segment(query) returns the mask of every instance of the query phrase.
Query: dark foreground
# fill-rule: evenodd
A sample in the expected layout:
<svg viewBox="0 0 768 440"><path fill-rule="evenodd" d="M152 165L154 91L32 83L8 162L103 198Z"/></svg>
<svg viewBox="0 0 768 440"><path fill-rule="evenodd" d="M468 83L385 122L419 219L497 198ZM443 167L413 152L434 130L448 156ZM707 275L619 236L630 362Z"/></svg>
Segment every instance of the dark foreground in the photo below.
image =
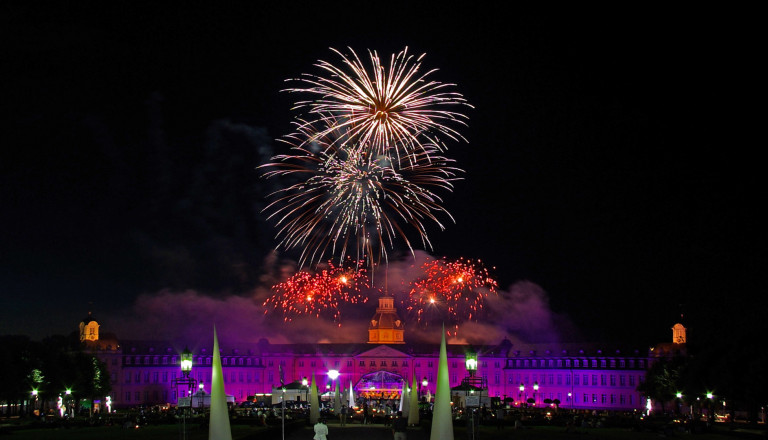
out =
<svg viewBox="0 0 768 440"><path fill-rule="evenodd" d="M758 439L768 438L763 430L752 431L741 429L731 430L724 426L707 433L691 434L680 432L664 436L657 432L638 432L622 428L598 428L582 429L567 433L563 427L538 426L515 430L509 426L500 431L494 426L481 426L474 436L476 440L525 439L625 439L638 440L666 438L686 438L699 440ZM0 440L98 440L108 439L117 440L183 439L179 425L160 425L143 427L138 429L125 429L117 426L70 428L56 428L0 430ZM391 430L380 424L368 425L355 424L344 427L331 423L329 427L329 440L389 440L393 438ZM239 425L232 425L233 440L283 439L280 426L267 428ZM289 425L284 439L300 439L309 440L313 438L312 428L301 424ZM208 438L207 429L194 425L187 425L186 440L204 440ZM408 433L408 440L423 440L430 439L428 429L413 426ZM463 427L454 427L454 440L472 440Z"/></svg>

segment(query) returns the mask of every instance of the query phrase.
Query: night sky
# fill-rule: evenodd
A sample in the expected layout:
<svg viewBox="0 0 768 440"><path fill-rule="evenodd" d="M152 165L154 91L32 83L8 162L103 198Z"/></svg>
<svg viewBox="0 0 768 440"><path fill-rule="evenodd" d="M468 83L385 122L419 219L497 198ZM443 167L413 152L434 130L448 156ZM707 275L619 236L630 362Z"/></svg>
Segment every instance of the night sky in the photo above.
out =
<svg viewBox="0 0 768 440"><path fill-rule="evenodd" d="M315 60L339 61L328 48L376 49L384 58L408 46L410 53L426 53L425 68L440 68L433 78L453 84L475 108L468 111L467 143L449 143L448 153L466 173L444 200L457 223L430 229L434 256L478 258L493 270L505 295L497 307L511 312L503 321L524 340L606 340L644 345L669 340L675 319L684 311L692 337L735 324L756 323L755 300L765 295L756 277L764 262L760 144L748 134L757 123L748 103L757 102L755 32L748 11L662 9L644 5L637 9L497 10L479 5L454 8L385 10L395 4L375 3L364 9L242 6L232 9L122 3L31 6L22 2L3 5L3 123L0 176L0 334L27 334L34 338L72 331L90 309L100 320L103 329L131 339L143 324L192 319L203 328L229 315L252 340L268 325L259 308L267 287L290 272L292 253L273 254L275 229L260 212L278 181L260 179L256 167L286 149L274 140L291 132L293 94L281 93L286 79L315 70ZM536 297L539 305L524 326L514 302L521 290ZM373 315L372 305L358 311L363 322Z"/></svg>

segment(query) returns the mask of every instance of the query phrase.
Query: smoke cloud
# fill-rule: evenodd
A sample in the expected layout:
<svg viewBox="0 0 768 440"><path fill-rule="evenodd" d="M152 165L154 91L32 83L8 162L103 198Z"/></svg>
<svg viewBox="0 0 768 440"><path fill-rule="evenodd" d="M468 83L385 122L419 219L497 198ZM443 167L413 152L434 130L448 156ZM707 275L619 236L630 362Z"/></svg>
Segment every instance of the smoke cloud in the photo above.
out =
<svg viewBox="0 0 768 440"><path fill-rule="evenodd" d="M286 279L297 271L295 262L281 259L273 252L264 259L265 272L260 278L260 285L245 295L215 295L193 290L177 291L167 290L139 296L128 313L107 318L106 332L114 329L119 339L160 339L188 343L210 340L213 326L228 340L254 344L264 337L272 343L318 343L322 342L361 343L366 341L369 322L378 304L378 298L384 290L394 296L397 304L408 294L409 283L419 278L421 263L432 257L425 252L418 251L413 255L399 261L391 261L386 272L378 271L374 275L368 303L346 305L341 308L341 321L336 323L331 318L298 316L287 322L279 311L262 305L271 294L270 286ZM520 281L494 294L488 295L484 309L476 321L463 322L449 339L449 343L496 344L506 338L515 343L558 342L568 339L577 332L567 317L553 312L549 307L548 295L540 286L528 281ZM439 316L427 322L418 323L399 306L398 313L406 323L406 342L435 342L442 322Z"/></svg>

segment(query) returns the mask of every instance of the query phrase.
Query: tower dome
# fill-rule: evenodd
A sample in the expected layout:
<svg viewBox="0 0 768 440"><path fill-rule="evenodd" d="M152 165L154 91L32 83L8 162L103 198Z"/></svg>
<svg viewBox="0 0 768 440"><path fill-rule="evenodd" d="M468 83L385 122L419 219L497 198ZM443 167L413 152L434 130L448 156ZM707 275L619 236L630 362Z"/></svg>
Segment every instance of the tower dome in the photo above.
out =
<svg viewBox="0 0 768 440"><path fill-rule="evenodd" d="M404 344L404 323L399 317L394 307L394 297L386 295L379 298L379 305L373 318L371 319L369 327L369 344Z"/></svg>

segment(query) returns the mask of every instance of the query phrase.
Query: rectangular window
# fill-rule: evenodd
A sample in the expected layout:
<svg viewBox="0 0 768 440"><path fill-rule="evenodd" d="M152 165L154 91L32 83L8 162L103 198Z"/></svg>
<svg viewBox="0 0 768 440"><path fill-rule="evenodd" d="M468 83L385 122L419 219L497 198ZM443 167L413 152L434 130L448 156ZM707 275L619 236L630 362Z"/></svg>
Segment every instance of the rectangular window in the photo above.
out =
<svg viewBox="0 0 768 440"><path fill-rule="evenodd" d="M162 359L162 363L163 365L167 365L168 363L168 357L166 356L165 355Z"/></svg>
<svg viewBox="0 0 768 440"><path fill-rule="evenodd" d="M611 360L610 362L610 366L611 368L615 368L616 366L616 362L615 360Z"/></svg>
<svg viewBox="0 0 768 440"><path fill-rule="evenodd" d="M211 365L212 360L213 359L209 357L209 358L206 359L206 363L207 365Z"/></svg>
<svg viewBox="0 0 768 440"><path fill-rule="evenodd" d="M270 371L268 374L268 382L271 383L272 383L274 379L274 375L273 372Z"/></svg>
<svg viewBox="0 0 768 440"><path fill-rule="evenodd" d="M601 404L605 404L607 402L606 395L607 394L601 394Z"/></svg>
<svg viewBox="0 0 768 440"><path fill-rule="evenodd" d="M268 360L268 366L271 367L273 366L273 360ZM314 366L314 363L311 365Z"/></svg>
<svg viewBox="0 0 768 440"><path fill-rule="evenodd" d="M610 397L610 403L612 404L616 404L616 396L615 394L611 394Z"/></svg>
<svg viewBox="0 0 768 440"><path fill-rule="evenodd" d="M566 359L565 362L565 367L569 367L571 366L571 362L570 359Z"/></svg>
<svg viewBox="0 0 768 440"><path fill-rule="evenodd" d="M548 384L550 385L554 385L554 376L553 374L549 374L548 377Z"/></svg>
<svg viewBox="0 0 768 440"><path fill-rule="evenodd" d="M583 403L589 403L589 395L585 393L584 395L583 393Z"/></svg>
<svg viewBox="0 0 768 440"><path fill-rule="evenodd" d="M155 384L159 382L159 372L154 372L153 375L153 383L155 383Z"/></svg>
<svg viewBox="0 0 768 440"><path fill-rule="evenodd" d="M299 367L303 367L304 365L304 361L298 361L298 365Z"/></svg>
<svg viewBox="0 0 768 440"><path fill-rule="evenodd" d="M622 387L626 386L626 376L624 375L620 375L619 378L619 385Z"/></svg>
<svg viewBox="0 0 768 440"><path fill-rule="evenodd" d="M634 375L630 375L629 378L629 385L633 387L635 386L635 377Z"/></svg>
<svg viewBox="0 0 768 440"><path fill-rule="evenodd" d="M369 364L370 366L375 367L376 365L376 364L375 360L371 360Z"/></svg>
<svg viewBox="0 0 768 440"><path fill-rule="evenodd" d="M596 394L592 394L592 403L597 403L597 396Z"/></svg>
<svg viewBox="0 0 768 440"><path fill-rule="evenodd" d="M428 367L431 368L433 367L433 361L428 361Z"/></svg>
<svg viewBox="0 0 768 440"><path fill-rule="evenodd" d="M574 380L574 385L578 386L579 384L579 379L580 375L576 374L573 378ZM567 375L566 377L568 377Z"/></svg>
<svg viewBox="0 0 768 440"><path fill-rule="evenodd" d="M593 359L591 362L592 368L596 368L597 366L597 360Z"/></svg>
<svg viewBox="0 0 768 440"><path fill-rule="evenodd" d="M359 366L361 367L365 366L365 362L363 361L359 361Z"/></svg>
<svg viewBox="0 0 768 440"><path fill-rule="evenodd" d="M500 382L500 375L497 371L494 376L495 384L497 384L497 386Z"/></svg>
<svg viewBox="0 0 768 440"><path fill-rule="evenodd" d="M251 373L247 373L247 382L250 383L252 382L252 375Z"/></svg>
<svg viewBox="0 0 768 440"><path fill-rule="evenodd" d="M624 394L621 394L620 396L619 394L620 404L624 405L626 402L626 398Z"/></svg>
<svg viewBox="0 0 768 440"><path fill-rule="evenodd" d="M228 358L223 358L222 361L222 365L226 366L227 364L228 366Z"/></svg>
<svg viewBox="0 0 768 440"><path fill-rule="evenodd" d="M239 382L243 383L244 381L244 374L245 373L241 372L239 374Z"/></svg>
<svg viewBox="0 0 768 440"><path fill-rule="evenodd" d="M597 375L592 374L592 386L597 386L598 382Z"/></svg>
<svg viewBox="0 0 768 440"><path fill-rule="evenodd" d="M602 386L606 386L607 382L606 381L606 375L602 374L600 376L600 385Z"/></svg>
<svg viewBox="0 0 768 440"><path fill-rule="evenodd" d="M570 376L571 375L567 374L565 376L565 385L570 385Z"/></svg>
<svg viewBox="0 0 768 440"><path fill-rule="evenodd" d="M601 368L606 368L606 360L601 360L600 363Z"/></svg>
<svg viewBox="0 0 768 440"><path fill-rule="evenodd" d="M144 375L144 383L149 383L149 372L145 372Z"/></svg>
<svg viewBox="0 0 768 440"><path fill-rule="evenodd" d="M403 368L404 367L407 367L408 366L408 362L404 360L402 363Z"/></svg>
<svg viewBox="0 0 768 440"><path fill-rule="evenodd" d="M380 363L380 366L385 367L386 367L387 364L385 363L387 362L382 360Z"/></svg>
<svg viewBox="0 0 768 440"><path fill-rule="evenodd" d="M560 374L558 374L557 377L557 385L562 385L563 381L562 375Z"/></svg>
<svg viewBox="0 0 768 440"><path fill-rule="evenodd" d="M619 364L620 368L625 368L625 359L624 361L623 359L619 361Z"/></svg>
<svg viewBox="0 0 768 440"><path fill-rule="evenodd" d="M125 383L131 383L131 372L126 372L125 375Z"/></svg>
<svg viewBox="0 0 768 440"><path fill-rule="evenodd" d="M554 366L553 361L554 360L548 360L548 367L552 368Z"/></svg>
<svg viewBox="0 0 768 440"><path fill-rule="evenodd" d="M616 377L615 375L611 375L610 378L610 386L616 386Z"/></svg>
<svg viewBox="0 0 768 440"><path fill-rule="evenodd" d="M230 382L233 383L236 381L236 374L235 372L231 372L230 378Z"/></svg>
<svg viewBox="0 0 768 440"><path fill-rule="evenodd" d="M573 361L574 363L574 367L578 368L580 365L580 364L579 360L575 360Z"/></svg>
<svg viewBox="0 0 768 440"><path fill-rule="evenodd" d="M457 364L454 360L452 363L452 368L456 368L457 366Z"/></svg>
<svg viewBox="0 0 768 440"><path fill-rule="evenodd" d="M311 367L316 367L316 361L311 361L310 364ZM272 365L270 361L270 366Z"/></svg>
<svg viewBox="0 0 768 440"><path fill-rule="evenodd" d="M131 393L129 392L125 392L125 398L126 402L130 402L131 400Z"/></svg>
<svg viewBox="0 0 768 440"><path fill-rule="evenodd" d="M494 367L498 368L500 367L500 363L499 361L495 361L494 363Z"/></svg>
<svg viewBox="0 0 768 440"><path fill-rule="evenodd" d="M398 366L398 362L395 360L393 361L392 362L392 367L396 367Z"/></svg>
<svg viewBox="0 0 768 440"><path fill-rule="evenodd" d="M351 367L353 366L353 362L352 360L348 360L347 363L347 367Z"/></svg>
<svg viewBox="0 0 768 440"><path fill-rule="evenodd" d="M589 375L585 374L584 373L582 384L585 386L589 385Z"/></svg>
<svg viewBox="0 0 768 440"><path fill-rule="evenodd" d="M140 391L136 391L134 394L135 400L136 402L140 402L141 400L141 395Z"/></svg>

